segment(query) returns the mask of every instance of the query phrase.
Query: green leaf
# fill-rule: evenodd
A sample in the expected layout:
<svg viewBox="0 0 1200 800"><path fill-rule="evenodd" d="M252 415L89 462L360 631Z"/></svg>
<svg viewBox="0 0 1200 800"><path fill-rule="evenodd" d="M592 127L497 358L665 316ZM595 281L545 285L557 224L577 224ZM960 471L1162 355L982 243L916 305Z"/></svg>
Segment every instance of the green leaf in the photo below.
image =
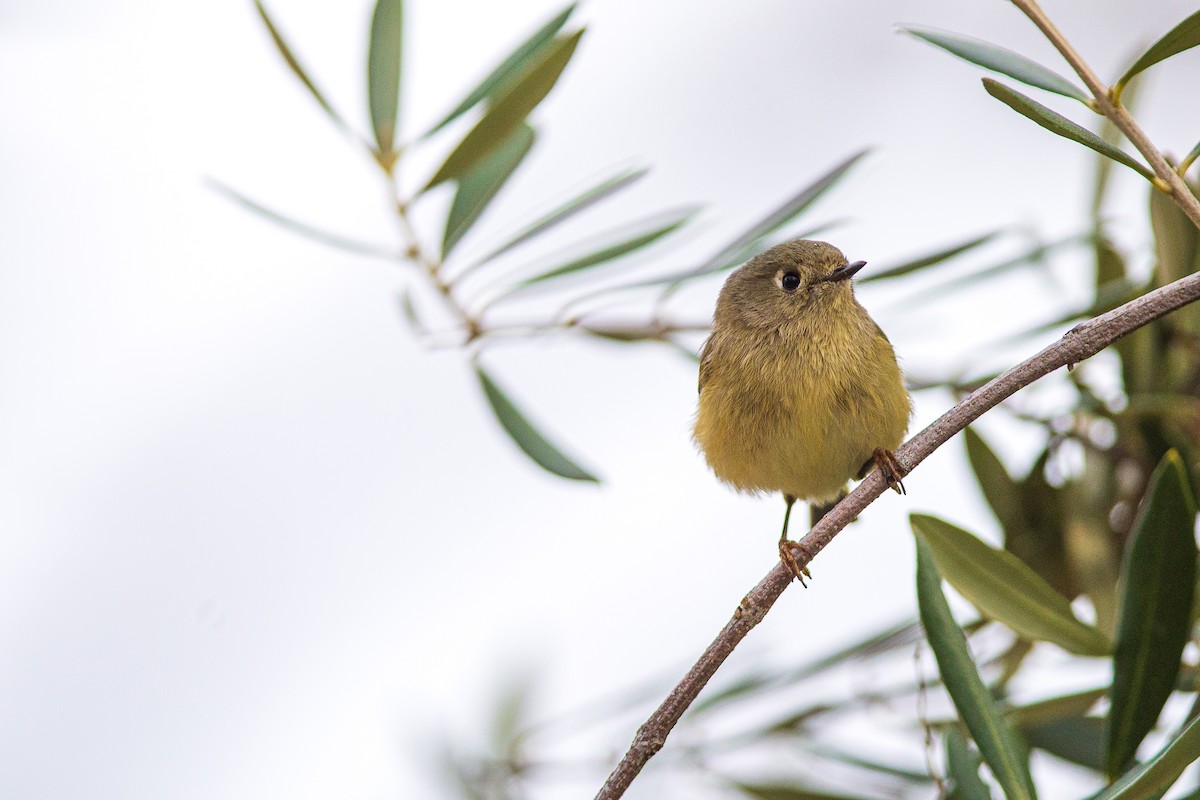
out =
<svg viewBox="0 0 1200 800"><path fill-rule="evenodd" d="M351 130L344 120L334 109L311 79L296 57L277 27L272 20L260 0L255 0L255 4L259 14L266 27L277 49L293 73L304 85L326 113L337 126L347 131Z"/></svg>
<svg viewBox="0 0 1200 800"><path fill-rule="evenodd" d="M1155 177L1151 171L1128 154L1105 141L1100 137L1067 118L1012 89L991 79L984 78L983 83L986 91L992 96L1053 133L1081 144L1111 159L1130 167L1149 180L1153 181Z"/></svg>
<svg viewBox="0 0 1200 800"><path fill-rule="evenodd" d="M919 622L907 621L855 642L839 650L773 676L765 675L753 675L747 676L720 690L707 694L692 705L688 712L692 716L723 705L730 700L740 699L746 694L788 686L846 663L860 661L879 655L892 652L897 648L910 645L920 638Z"/></svg>
<svg viewBox="0 0 1200 800"><path fill-rule="evenodd" d="M384 168L390 170L395 158L395 137L398 125L400 78L402 63L403 25L403 0L377 0L372 17L367 69L369 109L377 147L376 154Z"/></svg>
<svg viewBox="0 0 1200 800"><path fill-rule="evenodd" d="M970 654L964 634L955 621L941 589L941 577L927 542L914 523L917 554L917 591L920 616L946 688L959 714L1008 800L1031 800L1036 797L1024 748L997 709L992 697L980 677Z"/></svg>
<svg viewBox="0 0 1200 800"><path fill-rule="evenodd" d="M443 182L461 176L501 144L512 130L522 123L528 115L551 91L572 57L584 32L580 30L571 35L555 39L543 49L519 76L491 103L482 118L451 153L426 186L426 190Z"/></svg>
<svg viewBox="0 0 1200 800"><path fill-rule="evenodd" d="M1154 250L1156 258L1154 273L1154 285L1163 286L1200 270L1200 232L1167 193L1152 189L1149 200L1151 225L1154 236ZM1180 309L1164 323L1173 329L1187 331L1194 338L1200 334L1200 309L1193 304Z"/></svg>
<svg viewBox="0 0 1200 800"><path fill-rule="evenodd" d="M789 785L769 784L761 785L736 783L735 788L755 800L869 800L865 797L830 793Z"/></svg>
<svg viewBox="0 0 1200 800"><path fill-rule="evenodd" d="M442 246L442 254L444 259L480 217L490 203L528 154L535 140L535 130L524 122L512 132L506 142L478 163L458 180L458 186L447 219Z"/></svg>
<svg viewBox="0 0 1200 800"><path fill-rule="evenodd" d="M1190 220L1167 194L1157 190L1150 193L1150 216L1154 238L1156 260L1155 275L1155 286L1163 286L1196 271L1200 257L1200 232Z"/></svg>
<svg viewBox="0 0 1200 800"><path fill-rule="evenodd" d="M1139 296L1147 291L1146 287L1124 280L1116 280L1098 288L1094 302L1087 308L1063 313L1058 317L1000 340L1000 343L1023 338L1058 328L1070 322L1083 318L1091 318L1107 312Z"/></svg>
<svg viewBox="0 0 1200 800"><path fill-rule="evenodd" d="M1148 68L1170 57L1200 44L1200 10L1188 17L1156 42L1130 67L1117 83L1118 90L1126 84L1131 78Z"/></svg>
<svg viewBox="0 0 1200 800"><path fill-rule="evenodd" d="M481 366L476 366L476 373L491 408L503 428L517 445L536 463L553 474L572 480L599 482L598 478L572 461L542 435Z"/></svg>
<svg viewBox="0 0 1200 800"><path fill-rule="evenodd" d="M406 287L403 291L400 297L401 312L413 333L420 335L425 333L425 327L421 320L413 299L410 287Z"/></svg>
<svg viewBox="0 0 1200 800"><path fill-rule="evenodd" d="M332 247L357 254L396 260L402 256L399 252L383 246L359 241L309 225L262 205L221 182L211 178L206 181L216 191L249 210L288 230Z"/></svg>
<svg viewBox="0 0 1200 800"><path fill-rule="evenodd" d="M1183 175L1200 156L1200 142L1198 142L1181 161L1178 168L1179 175Z"/></svg>
<svg viewBox="0 0 1200 800"><path fill-rule="evenodd" d="M996 238L1000 232L994 231L968 240L917 258L893 267L877 271L867 271L857 279L858 284L893 278L920 270L941 263L965 252L980 246Z"/></svg>
<svg viewBox="0 0 1200 800"><path fill-rule="evenodd" d="M1084 91L1059 74L1013 51L973 38L922 27L904 26L899 29L977 65L1006 75L1026 84L1086 103L1090 100Z"/></svg>
<svg viewBox="0 0 1200 800"><path fill-rule="evenodd" d="M1100 631L1079 621L1072 613L1067 600L1013 554L991 547L971 534L932 516L912 513L910 520L913 529L922 536L936 562L938 571L960 593L985 615L1002 623L1027 638L1051 642L1076 655L1099 656L1112 652L1109 643Z"/></svg>
<svg viewBox="0 0 1200 800"><path fill-rule="evenodd" d="M599 246L583 254L571 258L564 263L519 282L491 301L493 303L534 285L571 274L612 261L649 245L684 226L699 210L698 205L656 214L651 217L598 236Z"/></svg>
<svg viewBox="0 0 1200 800"><path fill-rule="evenodd" d="M945 800L991 800L991 795L979 774L979 768L982 762L981 757L969 747L967 740L957 728L950 728L946 731L945 742L948 778L952 784Z"/></svg>
<svg viewBox="0 0 1200 800"><path fill-rule="evenodd" d="M1021 731L1030 746L1052 754L1062 759L1099 772L1104 769L1106 722L1102 717L1079 717L1048 721L1034 725L1021 726Z"/></svg>
<svg viewBox="0 0 1200 800"><path fill-rule="evenodd" d="M708 274L739 264L758 251L762 239L792 221L838 183L853 166L870 151L861 149L797 192L741 233L694 271L700 274Z"/></svg>
<svg viewBox="0 0 1200 800"><path fill-rule="evenodd" d="M1100 235L1095 238L1094 249L1096 265L1096 278L1095 285L1098 290L1105 285L1115 281L1127 281L1128 275L1124 258L1107 237Z"/></svg>
<svg viewBox="0 0 1200 800"><path fill-rule="evenodd" d="M1008 718L1015 724L1021 727L1042 725L1051 722L1059 721L1063 719L1083 717L1108 693L1108 686L1086 690L1043 700L1012 708L1008 711Z"/></svg>
<svg viewBox="0 0 1200 800"><path fill-rule="evenodd" d="M1045 468L1052 451L1048 443L1026 476L1018 482L1018 490L1022 498L1022 507L1025 523L1023 527L1005 531L1004 548L1027 565L1063 597L1071 598L1076 597L1075 576L1068 558L1066 537L1068 522L1063 491L1050 485L1046 479Z"/></svg>
<svg viewBox="0 0 1200 800"><path fill-rule="evenodd" d="M436 133L485 99L498 96L511 80L518 75L547 47L575 9L577 4L572 3L538 30L520 45L500 64L444 118L421 137L426 138Z"/></svg>
<svg viewBox="0 0 1200 800"><path fill-rule="evenodd" d="M1123 584L1115 655L1107 771L1113 780L1130 766L1144 737L1155 725L1161 709L1174 688L1183 649L1188 640L1195 585L1197 552L1194 536L1196 510L1185 465L1173 449L1164 456L1152 476L1136 520L1122 578Z"/></svg>
<svg viewBox="0 0 1200 800"><path fill-rule="evenodd" d="M1022 510L1023 502L1018 486L1000 460L973 427L969 427L963 432L969 462L986 500L1005 531L1016 530L1026 527Z"/></svg>
<svg viewBox="0 0 1200 800"><path fill-rule="evenodd" d="M482 259L463 271L460 275L465 274L555 227L599 202L632 184L647 174L648 168L636 168L624 170L589 188L531 224Z"/></svg>
<svg viewBox="0 0 1200 800"><path fill-rule="evenodd" d="M1106 789L1093 797L1092 800L1156 800L1177 781L1183 771L1200 757L1200 717L1187 724L1184 730L1153 757L1126 774Z"/></svg>

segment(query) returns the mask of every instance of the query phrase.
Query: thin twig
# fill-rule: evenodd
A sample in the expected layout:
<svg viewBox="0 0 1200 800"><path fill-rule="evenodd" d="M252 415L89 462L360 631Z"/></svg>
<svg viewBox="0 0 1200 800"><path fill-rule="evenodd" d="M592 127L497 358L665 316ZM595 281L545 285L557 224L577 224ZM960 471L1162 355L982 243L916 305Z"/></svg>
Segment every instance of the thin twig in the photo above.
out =
<svg viewBox="0 0 1200 800"><path fill-rule="evenodd" d="M1163 185L1157 187L1169 193L1195 225L1200 229L1200 202L1136 122L1125 107L1120 104L1119 96L1104 84L1047 16L1035 0L1011 0L1039 29L1068 62L1093 95L1095 109L1113 122L1146 159Z"/></svg>
<svg viewBox="0 0 1200 800"><path fill-rule="evenodd" d="M895 452L905 475L966 426L1023 387L1064 366L1070 366L1087 359L1138 328L1200 298L1200 274L1193 274L1160 288L1071 329L1060 340L976 390ZM614 800L622 795L647 762L662 748L667 736L711 677L750 630L760 622L791 582L791 572L779 563L743 599L730 620L689 671L637 733L632 744L597 795L597 800ZM844 528L888 487L877 470L872 472L793 547L798 563L804 567Z"/></svg>

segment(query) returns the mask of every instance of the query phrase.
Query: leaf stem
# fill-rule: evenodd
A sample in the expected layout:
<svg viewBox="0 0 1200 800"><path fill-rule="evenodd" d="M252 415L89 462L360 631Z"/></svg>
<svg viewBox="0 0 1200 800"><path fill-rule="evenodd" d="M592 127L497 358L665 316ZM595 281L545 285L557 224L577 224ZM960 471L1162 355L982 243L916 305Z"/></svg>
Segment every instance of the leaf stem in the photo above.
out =
<svg viewBox="0 0 1200 800"><path fill-rule="evenodd" d="M1147 160L1157 178L1153 185L1171 196L1194 224L1200 229L1200 201L1188 188L1182 178L1153 144L1120 101L1120 92L1106 86L1044 12L1036 0L1010 0L1013 4L1029 18L1068 62L1093 95L1095 110L1112 121Z"/></svg>
<svg viewBox="0 0 1200 800"><path fill-rule="evenodd" d="M390 203L396 215L404 243L405 257L416 265L425 273L431 284L443 298L446 305L465 327L465 340L462 344L469 344L482 336L483 330L479 320L468 312L454 295L452 285L443 278L441 270L442 262L423 247L409 213L410 203L400 195L394 167L390 170L381 164L386 176Z"/></svg>

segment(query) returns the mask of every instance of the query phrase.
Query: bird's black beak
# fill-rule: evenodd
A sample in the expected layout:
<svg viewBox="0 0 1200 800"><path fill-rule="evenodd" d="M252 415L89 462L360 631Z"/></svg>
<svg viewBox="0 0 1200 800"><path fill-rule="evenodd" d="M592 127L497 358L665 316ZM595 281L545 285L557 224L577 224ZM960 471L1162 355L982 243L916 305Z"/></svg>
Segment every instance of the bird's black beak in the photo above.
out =
<svg viewBox="0 0 1200 800"><path fill-rule="evenodd" d="M866 265L867 262L861 260L839 267L826 276L818 280L818 282L838 282L848 280Z"/></svg>

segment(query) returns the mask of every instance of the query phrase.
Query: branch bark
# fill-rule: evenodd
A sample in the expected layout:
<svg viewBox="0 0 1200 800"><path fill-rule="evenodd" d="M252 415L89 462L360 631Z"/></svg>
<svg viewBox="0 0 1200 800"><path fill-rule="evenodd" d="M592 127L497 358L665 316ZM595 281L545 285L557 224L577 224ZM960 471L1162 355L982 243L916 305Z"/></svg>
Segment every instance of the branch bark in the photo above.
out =
<svg viewBox="0 0 1200 800"><path fill-rule="evenodd" d="M1055 343L976 390L901 447L895 454L905 475L966 426L1022 388L1063 366L1070 367L1092 356L1138 328L1200 298L1200 274L1193 274L1150 292L1118 308L1076 326ZM753 627L757 626L791 582L791 573L779 563L742 599L733 616L693 666L638 731L631 746L596 796L597 800L619 799L649 760L661 749L668 735L714 673ZM807 565L842 529L888 488L885 481L875 469L794 546L799 564Z"/></svg>

